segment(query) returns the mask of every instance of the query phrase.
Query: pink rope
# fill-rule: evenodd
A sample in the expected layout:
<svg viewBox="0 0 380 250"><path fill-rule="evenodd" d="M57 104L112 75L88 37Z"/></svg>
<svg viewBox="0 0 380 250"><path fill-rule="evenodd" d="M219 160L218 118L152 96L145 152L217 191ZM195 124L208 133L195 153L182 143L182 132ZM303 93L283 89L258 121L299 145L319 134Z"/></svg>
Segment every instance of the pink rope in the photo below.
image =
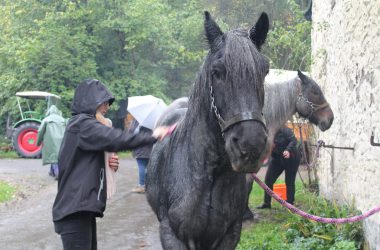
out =
<svg viewBox="0 0 380 250"><path fill-rule="evenodd" d="M326 218L313 215L307 213L299 209L288 203L284 200L282 199L267 186L255 175L257 174L252 174L253 179L271 196L276 200L283 206L290 210L292 212L304 218L315 221L323 223L339 224L356 222L364 219L380 211L380 206L378 206L361 215L359 215L347 218Z"/></svg>

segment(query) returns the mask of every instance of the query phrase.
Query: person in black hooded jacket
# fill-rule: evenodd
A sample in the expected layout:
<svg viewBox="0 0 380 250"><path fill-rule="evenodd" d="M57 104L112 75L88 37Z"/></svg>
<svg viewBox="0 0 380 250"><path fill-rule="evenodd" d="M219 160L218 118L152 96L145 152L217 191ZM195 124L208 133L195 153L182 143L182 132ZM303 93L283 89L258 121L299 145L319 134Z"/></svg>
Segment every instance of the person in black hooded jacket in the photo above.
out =
<svg viewBox="0 0 380 250"><path fill-rule="evenodd" d="M64 249L97 249L96 228L96 217L102 217L106 206L106 189L104 151L115 152L122 150L130 150L142 145L154 143L157 139L149 135L138 137L130 132L108 127L99 122L95 117L96 110L103 105L111 105L114 100L113 96L100 81L92 79L83 81L76 89L72 105L72 116L67 125L59 154L58 161L60 168L60 174L58 180L58 191L54 202L52 211L55 230L61 237ZM155 133L156 137L163 137L168 132L161 128L160 132ZM116 169L119 163L110 163Z"/></svg>
<svg viewBox="0 0 380 250"><path fill-rule="evenodd" d="M265 183L269 188L273 190L273 186L277 179L284 170L285 172L285 181L287 189L287 203L294 204L295 186L295 181L300 162L300 153L297 146L297 140L292 130L286 126L282 126L276 134L273 143L273 149L271 154L271 158L266 174L265 179ZM265 191L264 196L264 203L256 208L260 209L271 208L271 198Z"/></svg>

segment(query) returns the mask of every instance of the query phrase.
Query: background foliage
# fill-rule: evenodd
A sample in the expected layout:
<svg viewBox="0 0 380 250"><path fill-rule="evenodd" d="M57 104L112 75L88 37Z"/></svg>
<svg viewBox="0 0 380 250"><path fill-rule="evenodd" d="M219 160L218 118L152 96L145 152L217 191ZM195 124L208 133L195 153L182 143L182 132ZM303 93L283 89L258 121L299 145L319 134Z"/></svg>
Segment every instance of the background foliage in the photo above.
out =
<svg viewBox="0 0 380 250"><path fill-rule="evenodd" d="M4 134L5 123L9 113L16 121L18 112L14 96L17 91L34 90L49 91L62 97L61 108L67 118L70 114L70 105L75 88L80 81L87 78L97 78L106 84L118 100L135 95L153 94L168 101L186 95L207 51L202 24L203 20L202 11L207 8L224 30L236 27L251 27L262 11L268 12L271 20L271 28L264 52L271 60L273 68L298 69L303 61L302 69L308 70L310 63L310 23L303 19L301 10L306 8L307 0L175 0L171 1L159 0L91 0L0 0L0 43L0 85L2 89L0 93L0 134Z"/></svg>

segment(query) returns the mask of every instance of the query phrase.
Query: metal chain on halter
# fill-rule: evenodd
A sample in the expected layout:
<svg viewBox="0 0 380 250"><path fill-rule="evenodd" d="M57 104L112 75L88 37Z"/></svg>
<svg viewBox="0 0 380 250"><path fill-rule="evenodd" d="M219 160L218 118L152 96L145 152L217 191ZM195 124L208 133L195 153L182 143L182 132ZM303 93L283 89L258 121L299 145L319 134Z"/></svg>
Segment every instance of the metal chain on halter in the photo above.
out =
<svg viewBox="0 0 380 250"><path fill-rule="evenodd" d="M311 112L309 114L307 118L308 118L314 113L315 109L315 104L307 99L305 96L303 96L302 92L298 95L297 102L300 101L302 101L309 105L310 109L311 107Z"/></svg>
<svg viewBox="0 0 380 250"><path fill-rule="evenodd" d="M314 112L329 106L329 103L326 102L322 104L316 104L308 100L308 98L303 95L302 92L300 92L297 99L297 102L302 101L306 103L311 109L311 111L307 117L307 119L311 117L311 116Z"/></svg>
<svg viewBox="0 0 380 250"><path fill-rule="evenodd" d="M225 138L224 135L222 121L223 123L223 119L220 114L217 107L216 107L214 94L213 92L213 88L211 82L210 85L210 94L211 102L211 106L217 119L219 125L222 131L222 135L223 139Z"/></svg>

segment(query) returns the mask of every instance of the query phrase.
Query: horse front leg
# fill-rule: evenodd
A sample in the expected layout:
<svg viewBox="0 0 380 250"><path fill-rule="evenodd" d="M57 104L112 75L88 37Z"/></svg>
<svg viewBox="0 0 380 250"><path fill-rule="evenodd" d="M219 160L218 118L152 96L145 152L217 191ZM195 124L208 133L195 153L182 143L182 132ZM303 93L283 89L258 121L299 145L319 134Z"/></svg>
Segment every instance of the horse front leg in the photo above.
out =
<svg viewBox="0 0 380 250"><path fill-rule="evenodd" d="M164 250L186 250L188 249L184 243L179 239L177 237L171 227L167 218L161 220L159 229L160 231L160 238L162 246Z"/></svg>
<svg viewBox="0 0 380 250"><path fill-rule="evenodd" d="M242 226L242 222L240 220L239 222L235 222L228 230L222 239L216 247L212 247L212 249L225 250L231 250L235 249L240 239L241 230Z"/></svg>
<svg viewBox="0 0 380 250"><path fill-rule="evenodd" d="M246 220L253 219L254 216L252 212L249 207L249 200L250 194L252 190L253 183L253 179L251 175L252 174L246 174L246 187L247 195L245 203L245 211L243 216L243 220Z"/></svg>

